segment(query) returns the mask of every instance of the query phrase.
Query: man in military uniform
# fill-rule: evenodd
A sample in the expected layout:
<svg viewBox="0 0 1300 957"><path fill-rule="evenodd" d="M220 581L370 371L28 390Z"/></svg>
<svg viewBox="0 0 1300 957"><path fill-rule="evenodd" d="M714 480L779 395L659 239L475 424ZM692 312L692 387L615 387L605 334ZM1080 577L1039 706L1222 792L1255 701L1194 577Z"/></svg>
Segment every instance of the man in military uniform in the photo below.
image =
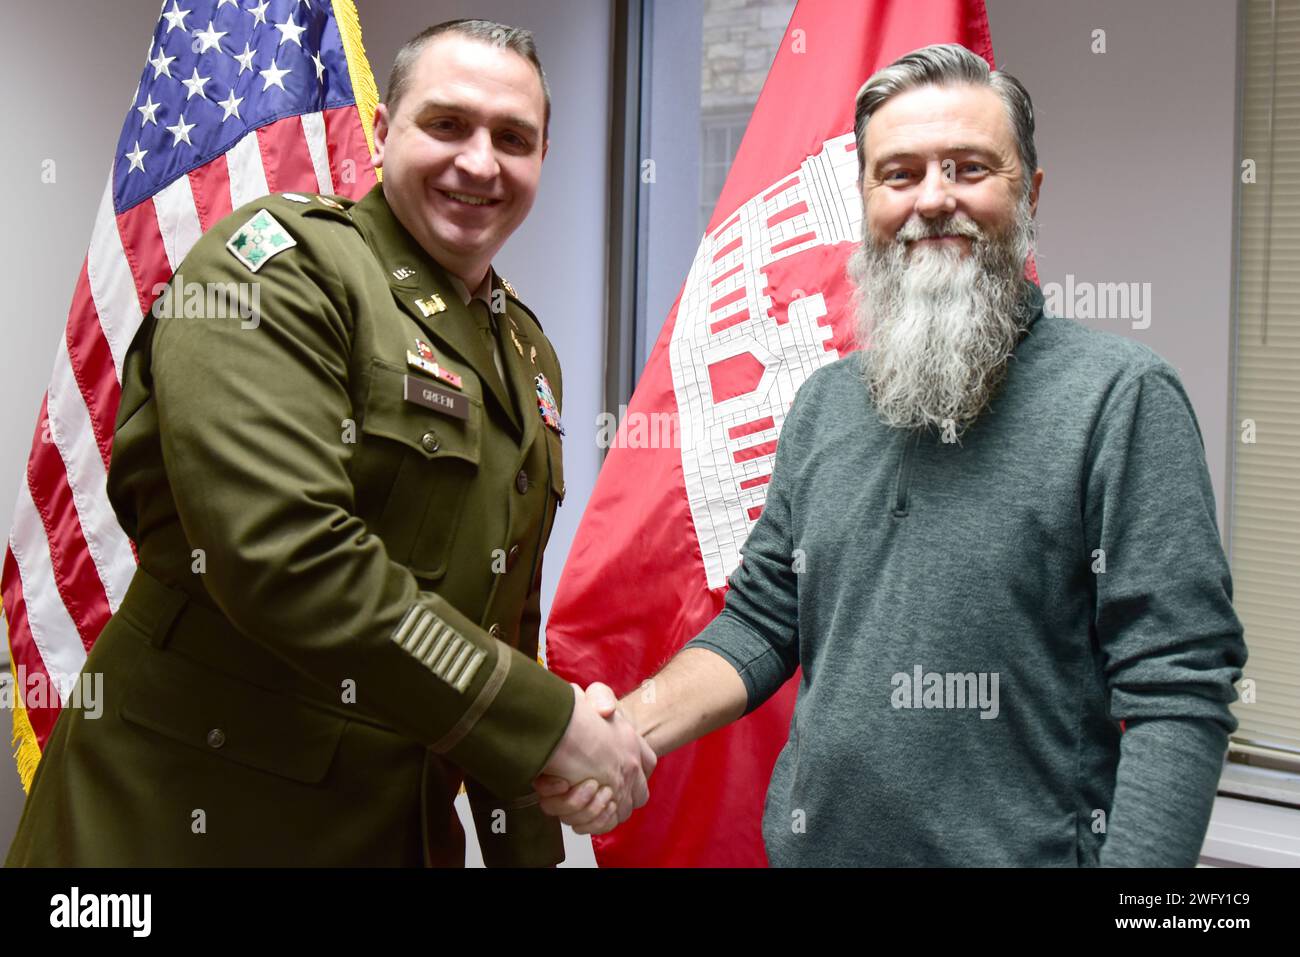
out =
<svg viewBox="0 0 1300 957"><path fill-rule="evenodd" d="M174 278L227 290L256 288L257 316L186 318L154 309L127 355L108 491L120 520L138 547L139 568L124 601L96 643L84 670L104 673L105 709L98 721L65 708L47 744L8 861L9 865L274 864L460 865L465 840L452 802L464 782L488 865L553 865L564 858L559 823L541 814L530 782L542 770L587 785L597 799L590 826L607 826L644 802L654 755L625 720L607 721L572 687L537 664L542 552L564 493L559 362L539 323L489 263L532 206L548 141L549 95L529 34L485 21L457 21L427 30L400 52L374 134L384 182L361 200L286 194L253 202L216 225L195 246Z"/></svg>

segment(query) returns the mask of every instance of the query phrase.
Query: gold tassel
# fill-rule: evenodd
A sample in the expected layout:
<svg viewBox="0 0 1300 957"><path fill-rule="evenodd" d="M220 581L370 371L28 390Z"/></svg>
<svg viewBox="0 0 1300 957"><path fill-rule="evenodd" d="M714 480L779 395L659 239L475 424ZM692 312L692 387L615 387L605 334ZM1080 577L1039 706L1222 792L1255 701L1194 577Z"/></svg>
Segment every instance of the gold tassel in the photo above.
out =
<svg viewBox="0 0 1300 957"><path fill-rule="evenodd" d="M353 0L333 0L333 8L349 70L350 79L362 127L372 158L374 153L373 129L375 109L378 103L378 92L376 83L364 49L358 12ZM376 167L375 172L377 178L382 179L382 170Z"/></svg>
<svg viewBox="0 0 1300 957"><path fill-rule="evenodd" d="M41 755L34 730L31 725L25 710L21 703L21 696L15 687L15 698L13 712L13 727L11 743L15 747L14 755L18 773L24 792L29 792Z"/></svg>
<svg viewBox="0 0 1300 957"><path fill-rule="evenodd" d="M23 689L17 686L16 679L13 688L13 724L11 738L18 774L25 792L29 791L41 754L34 730L26 713L22 698ZM4 615L3 602L0 599L0 615ZM9 650L11 666L13 661L12 646Z"/></svg>

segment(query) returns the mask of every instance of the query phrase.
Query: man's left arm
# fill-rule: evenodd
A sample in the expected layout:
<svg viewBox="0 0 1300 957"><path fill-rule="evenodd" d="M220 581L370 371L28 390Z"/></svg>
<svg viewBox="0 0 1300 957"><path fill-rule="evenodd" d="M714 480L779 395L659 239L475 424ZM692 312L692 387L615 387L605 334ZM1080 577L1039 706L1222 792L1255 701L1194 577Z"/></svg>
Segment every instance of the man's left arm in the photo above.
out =
<svg viewBox="0 0 1300 957"><path fill-rule="evenodd" d="M1086 476L1085 530L1089 550L1103 549L1106 569L1096 575L1095 623L1108 687L1111 717L1125 722L1113 801L1100 861L1103 866L1194 866L1204 839L1230 733L1238 726L1229 708L1246 656L1241 625L1231 605L1231 579L1219 536L1203 444L1193 410L1173 370L1162 362L1144 369L1116 385L1106 401L1093 436Z"/></svg>
<svg viewBox="0 0 1300 957"><path fill-rule="evenodd" d="M523 794L509 800L503 800L472 779L466 779L466 789L484 862L487 867L547 867L558 865L566 858L560 820L543 813L540 807L540 795L531 788ZM521 619L519 649L521 653L536 658L538 651L542 573L540 561Z"/></svg>

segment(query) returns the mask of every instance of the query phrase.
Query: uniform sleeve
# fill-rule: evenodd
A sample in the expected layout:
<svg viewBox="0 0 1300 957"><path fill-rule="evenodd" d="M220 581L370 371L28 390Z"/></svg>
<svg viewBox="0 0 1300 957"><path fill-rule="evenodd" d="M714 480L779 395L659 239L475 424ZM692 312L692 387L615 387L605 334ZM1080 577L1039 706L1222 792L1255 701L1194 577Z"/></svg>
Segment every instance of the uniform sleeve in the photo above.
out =
<svg viewBox="0 0 1300 957"><path fill-rule="evenodd" d="M512 800L502 800L476 781L468 778L465 783L484 862L487 867L552 867L566 860L560 819L544 814L539 805L540 797L532 790Z"/></svg>
<svg viewBox="0 0 1300 957"><path fill-rule="evenodd" d="M742 548L742 561L727 581L729 588L722 612L699 634L684 647L703 647L720 655L736 669L747 689L748 701L744 714L749 714L774 694L796 672L799 661L797 558L792 540L790 481L800 460L805 417L800 414L806 406L811 378L797 395L781 433L763 511Z"/></svg>
<svg viewBox="0 0 1300 957"><path fill-rule="evenodd" d="M284 211L282 225L298 245L264 259L254 274L224 247L233 230L227 220L204 236L180 268L186 282L248 284L257 310L253 319L160 318L154 336L152 367L164 464L187 541L204 553L203 585L214 602L238 629L329 688L355 681L357 705L428 746L498 793L522 794L561 739L574 705L568 684L485 632L436 594L420 591L408 569L390 560L383 545L357 516L348 468L353 446L345 437L356 415L350 400L348 363L353 331L348 288L349 257L338 254L342 225L308 223Z"/></svg>
<svg viewBox="0 0 1300 957"><path fill-rule="evenodd" d="M1094 433L1086 476L1085 530L1090 549L1102 549L1105 570L1096 574L1095 623L1113 719L1126 721L1103 863L1153 866L1163 863L1194 863L1205 833L1228 736L1238 725L1229 708L1247 656L1242 629L1231 603L1231 579L1218 534L1213 497L1200 434L1191 406L1173 370L1162 364L1144 369L1116 387L1104 406Z"/></svg>

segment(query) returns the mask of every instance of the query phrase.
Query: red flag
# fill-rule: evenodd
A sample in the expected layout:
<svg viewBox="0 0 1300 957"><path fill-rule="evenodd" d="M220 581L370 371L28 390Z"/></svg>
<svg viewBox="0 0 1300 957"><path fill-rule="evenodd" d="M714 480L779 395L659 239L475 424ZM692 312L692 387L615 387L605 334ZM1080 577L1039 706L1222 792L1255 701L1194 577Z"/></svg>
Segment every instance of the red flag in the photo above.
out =
<svg viewBox="0 0 1300 957"><path fill-rule="evenodd" d="M671 311L601 472L565 567L547 627L547 664L561 676L584 685L601 679L622 696L650 676L722 610L727 578L738 564L741 547L762 508L779 432L796 391L812 372L853 348L851 294L844 263L861 236L862 213L853 127L856 92L872 73L912 50L934 43L958 42L994 63L984 0L799 0L681 294ZM593 839L598 860L604 866L764 866L760 821L771 770L787 738L798 676L753 714L662 759L651 782L651 802L613 833ZM662 443L664 421L676 422L678 442Z"/></svg>
<svg viewBox="0 0 1300 957"><path fill-rule="evenodd" d="M285 21L267 20L266 4L250 9L213 0L193 0L165 11L152 26L148 60L119 138L21 484L0 583L14 673L14 740L20 778L28 788L42 749L93 643L116 610L136 569L135 549L117 522L105 485L119 400L122 363L136 331L168 279L202 232L233 209L271 192L294 191L361 197L377 182L368 144L377 91L363 49L354 0L335 0L283 11Z"/></svg>

